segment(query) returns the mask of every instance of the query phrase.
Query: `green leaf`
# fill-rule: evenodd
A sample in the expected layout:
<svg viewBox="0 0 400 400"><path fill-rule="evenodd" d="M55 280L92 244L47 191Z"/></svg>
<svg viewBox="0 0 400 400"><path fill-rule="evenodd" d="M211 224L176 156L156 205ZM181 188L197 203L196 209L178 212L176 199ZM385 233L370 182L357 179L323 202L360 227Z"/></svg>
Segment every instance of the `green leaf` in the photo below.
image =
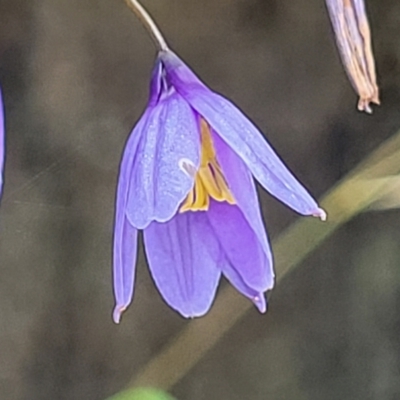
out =
<svg viewBox="0 0 400 400"><path fill-rule="evenodd" d="M172 396L160 390L152 388L136 388L132 389L118 393L107 400L176 400Z"/></svg>

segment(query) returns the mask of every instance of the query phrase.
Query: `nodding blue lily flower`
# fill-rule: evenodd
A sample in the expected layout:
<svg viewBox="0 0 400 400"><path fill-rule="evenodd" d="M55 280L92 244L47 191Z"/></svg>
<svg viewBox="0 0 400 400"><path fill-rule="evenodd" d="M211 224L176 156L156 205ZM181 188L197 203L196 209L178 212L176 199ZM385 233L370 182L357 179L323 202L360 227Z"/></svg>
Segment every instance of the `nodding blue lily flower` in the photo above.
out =
<svg viewBox="0 0 400 400"><path fill-rule="evenodd" d="M271 194L300 214L316 216L325 219L326 214L290 172L265 140L260 132L239 109L226 99L207 88L191 70L171 50L159 52L151 80L150 98L146 109L127 141L121 164L117 193L114 240L114 291L116 303L113 316L115 323L120 322L121 314L129 305L133 296L138 230L143 230L146 254L152 276L165 301L186 318L204 315L211 306L222 273L237 290L254 302L261 313L266 311L265 292L274 286L273 262L269 242L263 224L253 177Z"/></svg>
<svg viewBox="0 0 400 400"><path fill-rule="evenodd" d="M375 65L371 41L371 35L364 0L326 0L326 3L332 24L341 58L346 71L352 85L359 96L358 109L369 113L373 112L372 111L369 103L380 104L379 95L379 90L376 79Z"/></svg>
<svg viewBox="0 0 400 400"><path fill-rule="evenodd" d="M0 199L2 194L3 180L3 170L4 166L5 150L5 131L4 114L1 89L0 92Z"/></svg>

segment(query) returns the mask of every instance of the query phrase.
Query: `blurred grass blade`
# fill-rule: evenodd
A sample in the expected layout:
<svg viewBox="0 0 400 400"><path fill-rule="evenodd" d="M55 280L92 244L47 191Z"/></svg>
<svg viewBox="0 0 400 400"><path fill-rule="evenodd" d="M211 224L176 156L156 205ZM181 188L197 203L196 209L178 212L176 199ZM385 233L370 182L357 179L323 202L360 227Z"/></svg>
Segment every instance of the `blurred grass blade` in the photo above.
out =
<svg viewBox="0 0 400 400"><path fill-rule="evenodd" d="M377 178L386 181L385 187L387 188L377 200L368 207L368 211L372 211L377 210L381 211L400 208L400 175L395 175L395 176L384 178Z"/></svg>
<svg viewBox="0 0 400 400"><path fill-rule="evenodd" d="M137 389L132 389L121 392L106 400L176 400L168 394L160 390L151 388L135 388Z"/></svg>
<svg viewBox="0 0 400 400"><path fill-rule="evenodd" d="M276 271L277 279L280 283L287 275L341 225L376 202L392 188L393 182L390 177L400 173L400 131L395 135L386 141L363 162L327 193L320 204L328 213L328 220L324 222L311 218L300 218L277 238L273 243L273 247L276 263ZM154 357L132 381L131 385L135 387L148 386L156 387L168 390L182 378L252 306L250 302L235 291L232 287L227 286L219 295L212 309L206 317L189 322L185 328L159 354Z"/></svg>

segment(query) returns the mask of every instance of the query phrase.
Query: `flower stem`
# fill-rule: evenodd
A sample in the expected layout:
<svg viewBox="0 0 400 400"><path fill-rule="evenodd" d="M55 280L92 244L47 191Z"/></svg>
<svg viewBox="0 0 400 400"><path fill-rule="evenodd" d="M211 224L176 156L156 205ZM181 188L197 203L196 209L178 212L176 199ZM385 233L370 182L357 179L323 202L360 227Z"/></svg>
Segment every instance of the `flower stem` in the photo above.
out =
<svg viewBox="0 0 400 400"><path fill-rule="evenodd" d="M155 44L158 49L164 51L168 50L168 46L161 32L154 21L150 15L146 10L140 3L138 0L124 0L128 6L135 14L149 33Z"/></svg>

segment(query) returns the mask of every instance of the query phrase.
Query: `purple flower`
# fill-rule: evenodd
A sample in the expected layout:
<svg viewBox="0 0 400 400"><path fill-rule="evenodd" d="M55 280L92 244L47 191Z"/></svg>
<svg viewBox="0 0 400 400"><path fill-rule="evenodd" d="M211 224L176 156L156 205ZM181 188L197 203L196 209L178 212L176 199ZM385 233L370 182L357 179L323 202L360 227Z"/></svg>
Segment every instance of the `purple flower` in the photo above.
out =
<svg viewBox="0 0 400 400"><path fill-rule="evenodd" d="M122 313L130 304L133 294L138 230L143 230L146 253L152 276L165 301L185 317L202 316L209 310L222 274L244 295L253 301L262 313L266 310L264 292L274 287L274 274L270 246L263 224L253 177L270 193L299 213L325 218L325 213L279 159L257 128L229 101L208 89L184 63L172 51L161 51L158 56L152 77L148 106L128 139L121 164L117 193L114 241L114 291L116 302L113 318L118 324Z"/></svg>
<svg viewBox="0 0 400 400"><path fill-rule="evenodd" d="M0 199L2 194L3 178L4 159L5 157L5 134L4 115L2 98L1 89L0 91Z"/></svg>
<svg viewBox="0 0 400 400"><path fill-rule="evenodd" d="M328 10L342 61L352 85L359 96L358 109L365 112L371 113L370 103L380 104L379 97L379 91L376 80L375 65L371 41L371 34L365 7L364 0L326 0Z"/></svg>

